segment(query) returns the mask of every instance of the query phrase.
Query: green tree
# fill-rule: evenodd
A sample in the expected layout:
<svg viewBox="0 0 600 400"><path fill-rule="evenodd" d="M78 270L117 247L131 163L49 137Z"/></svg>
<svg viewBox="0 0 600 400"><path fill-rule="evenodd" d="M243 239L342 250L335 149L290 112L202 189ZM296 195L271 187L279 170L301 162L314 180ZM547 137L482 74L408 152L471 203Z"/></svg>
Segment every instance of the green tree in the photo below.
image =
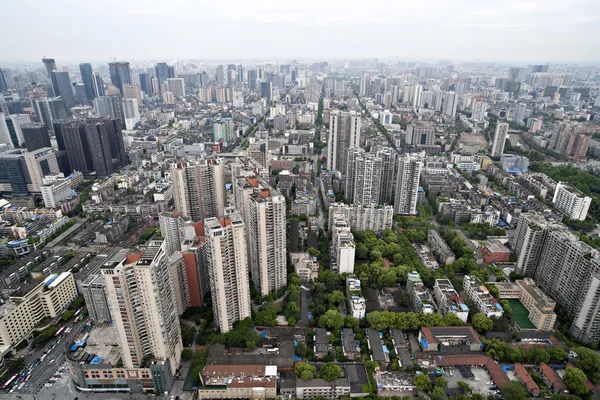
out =
<svg viewBox="0 0 600 400"><path fill-rule="evenodd" d="M436 385L436 386L433 390L431 396L431 400L444 400L445 395L445 391L443 388Z"/></svg>
<svg viewBox="0 0 600 400"><path fill-rule="evenodd" d="M505 384L501 389L504 399L509 400L521 400L527 397L528 392L524 385L517 381L512 381Z"/></svg>
<svg viewBox="0 0 600 400"><path fill-rule="evenodd" d="M295 326L297 321L296 320L294 317L289 317L287 321L289 326Z"/></svg>
<svg viewBox="0 0 600 400"><path fill-rule="evenodd" d="M581 369L577 368L567 368L563 379L565 384L571 393L573 393L579 396L583 396L589 392L585 383L586 379L586 375Z"/></svg>
<svg viewBox="0 0 600 400"><path fill-rule="evenodd" d="M326 328L333 330L340 329L344 324L344 317L336 310L329 310L319 318L318 323L319 327Z"/></svg>
<svg viewBox="0 0 600 400"><path fill-rule="evenodd" d="M300 362L301 363L296 363L294 366L294 372L296 376L305 381L308 381L314 378L314 375L316 371L315 367L311 365L306 363Z"/></svg>
<svg viewBox="0 0 600 400"><path fill-rule="evenodd" d="M493 329L493 321L482 313L476 313L472 318L472 327L479 332L485 332Z"/></svg>
<svg viewBox="0 0 600 400"><path fill-rule="evenodd" d="M446 326L462 326L466 324L456 315L457 314L452 313L449 313L443 317L443 324Z"/></svg>
<svg viewBox="0 0 600 400"><path fill-rule="evenodd" d="M436 379L435 385L436 387L440 387L444 389L447 388L448 384L448 380L442 377L440 377Z"/></svg>
<svg viewBox="0 0 600 400"><path fill-rule="evenodd" d="M457 384L458 387L463 390L464 393L467 394L472 393L472 389L470 385L466 382L462 381L458 381Z"/></svg>
<svg viewBox="0 0 600 400"><path fill-rule="evenodd" d="M60 320L66 321L73 317L75 313L75 311L71 310L67 310L62 313L60 318L62 319Z"/></svg>
<svg viewBox="0 0 600 400"><path fill-rule="evenodd" d="M591 381L595 384L600 384L600 356L590 349L583 347L577 347L572 349L578 356L575 360L575 364L577 368L581 369Z"/></svg>
<svg viewBox="0 0 600 400"><path fill-rule="evenodd" d="M414 381L416 389L420 391L428 391L432 389L431 381L428 375L423 373L420 373L414 377Z"/></svg>
<svg viewBox="0 0 600 400"><path fill-rule="evenodd" d="M190 349L184 349L181 354L181 358L185 360L189 360L193 358L193 351Z"/></svg>
<svg viewBox="0 0 600 400"><path fill-rule="evenodd" d="M340 367L333 363L329 362L330 363L325 363L321 366L320 370L320 374L321 378L326 380L328 381L332 381L338 379L341 373L341 371Z"/></svg>
<svg viewBox="0 0 600 400"><path fill-rule="evenodd" d="M359 328L359 320L351 315L347 315L344 320L344 326L347 328L355 329Z"/></svg>

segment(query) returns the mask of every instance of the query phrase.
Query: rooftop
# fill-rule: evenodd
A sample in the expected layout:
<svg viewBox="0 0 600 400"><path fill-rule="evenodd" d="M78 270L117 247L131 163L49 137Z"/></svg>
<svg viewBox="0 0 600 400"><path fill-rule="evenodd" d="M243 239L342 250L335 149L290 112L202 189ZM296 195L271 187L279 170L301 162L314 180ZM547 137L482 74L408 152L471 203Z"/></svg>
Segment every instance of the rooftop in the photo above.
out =
<svg viewBox="0 0 600 400"><path fill-rule="evenodd" d="M112 365L116 365L121 355L120 344L117 328L109 325L95 325L86 334L82 334L74 344L85 344L85 346L79 345L74 351L70 351L69 358L77 361L95 364ZM90 360L90 355L95 356Z"/></svg>

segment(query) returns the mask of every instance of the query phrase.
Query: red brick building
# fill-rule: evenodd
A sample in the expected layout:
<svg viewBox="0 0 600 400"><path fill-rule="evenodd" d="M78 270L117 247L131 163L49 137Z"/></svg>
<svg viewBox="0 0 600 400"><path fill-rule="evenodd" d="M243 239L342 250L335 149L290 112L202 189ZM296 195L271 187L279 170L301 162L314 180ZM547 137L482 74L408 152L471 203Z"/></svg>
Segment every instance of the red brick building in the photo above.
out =
<svg viewBox="0 0 600 400"><path fill-rule="evenodd" d="M484 257L484 263L492 263L507 262L509 261L510 253L509 249L505 246L498 240L490 240L487 245L482 248L481 251Z"/></svg>

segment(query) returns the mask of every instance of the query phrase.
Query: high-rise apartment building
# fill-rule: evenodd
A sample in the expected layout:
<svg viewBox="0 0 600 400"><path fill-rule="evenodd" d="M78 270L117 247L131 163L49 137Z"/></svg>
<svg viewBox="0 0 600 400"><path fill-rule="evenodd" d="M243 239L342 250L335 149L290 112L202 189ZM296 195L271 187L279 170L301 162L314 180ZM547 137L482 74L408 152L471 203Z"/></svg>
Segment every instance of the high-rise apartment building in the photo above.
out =
<svg viewBox="0 0 600 400"><path fill-rule="evenodd" d="M557 209L568 216L569 218L582 221L586 219L592 200L592 198L584 195L581 191L571 185L559 182L556 187L553 199L553 203Z"/></svg>
<svg viewBox="0 0 600 400"><path fill-rule="evenodd" d="M497 122L494 136L493 140L492 149L490 155L492 157L499 157L503 154L506 140L507 139L508 131L509 126L508 123Z"/></svg>
<svg viewBox="0 0 600 400"><path fill-rule="evenodd" d="M195 163L180 163L171 165L171 170L173 185L173 192L175 205L175 209L184 216L189 217L194 221L201 221L207 218L217 218L223 215L225 204L225 189L223 165L221 159L206 159Z"/></svg>
<svg viewBox="0 0 600 400"><path fill-rule="evenodd" d="M380 195L382 172L382 159L373 153L366 153L364 149L356 148L348 150L345 190L345 196L347 200L356 204L378 204L380 199Z"/></svg>
<svg viewBox="0 0 600 400"><path fill-rule="evenodd" d="M218 65L216 69L216 82L221 85L225 84L225 73L223 65Z"/></svg>
<svg viewBox="0 0 600 400"><path fill-rule="evenodd" d="M343 215L346 221L349 225L351 229L359 231L370 230L377 232L381 232L386 229L391 229L393 220L393 207L390 205L379 206L374 204L366 205L354 204L334 203L329 206L329 220L328 224L329 230L332 230L334 225L334 216L339 214Z"/></svg>
<svg viewBox="0 0 600 400"><path fill-rule="evenodd" d="M168 377L171 382L180 361L182 345L179 320L176 307L175 292L170 266L165 251L164 244L154 242L138 255L129 255L117 265L105 266L100 270L105 280L107 297L112 318L119 334L122 362L126 368L136 368L148 363L167 363L169 372Z"/></svg>
<svg viewBox="0 0 600 400"><path fill-rule="evenodd" d="M93 72L91 63L83 63L79 65L82 81L85 87L86 96L89 103L96 97L96 92L94 88L94 82L95 78Z"/></svg>
<svg viewBox="0 0 600 400"><path fill-rule="evenodd" d="M600 307L598 303L596 275L600 272L600 256L597 251L581 241L567 230L564 225L546 221L541 213L520 214L517 224L515 235L511 243L512 251L518 260L516 272L534 279L540 289L560 304L564 313L576 317L570 331L580 341L588 342L600 340L600 332L597 327L600 322L600 316L593 313Z"/></svg>
<svg viewBox="0 0 600 400"><path fill-rule="evenodd" d="M332 224L332 269L341 274L354 272L355 252L355 244L353 235L350 226L342 214L335 214L332 218L333 223Z"/></svg>
<svg viewBox="0 0 600 400"><path fill-rule="evenodd" d="M405 215L416 215L416 209L420 175L423 164L422 160L416 156L412 155L405 155L397 159L396 176L396 185L394 203L394 213Z"/></svg>
<svg viewBox="0 0 600 400"><path fill-rule="evenodd" d="M332 171L336 170L343 172L347 172L347 156L350 149L360 147L361 119L361 114L353 110L348 112L333 110L330 113L329 136L327 154L327 170Z"/></svg>
<svg viewBox="0 0 600 400"><path fill-rule="evenodd" d="M120 91L123 95L123 89L124 85L128 84L132 84L132 80L129 62L113 62L109 64L110 76L112 84L116 86Z"/></svg>
<svg viewBox="0 0 600 400"><path fill-rule="evenodd" d="M473 100L472 108L472 112L471 119L474 121L479 122L483 122L485 118L485 114L487 109L487 102L484 100L479 98L474 101Z"/></svg>
<svg viewBox="0 0 600 400"><path fill-rule="evenodd" d="M60 172L58 166L54 149L45 147L28 153L21 149L16 149L0 153L0 192L6 194L11 194L14 196L25 196L31 193L41 193L41 188L44 176Z"/></svg>
<svg viewBox="0 0 600 400"><path fill-rule="evenodd" d="M235 205L236 209L241 213L245 223L248 243L250 272L255 286L261 295L266 295L280 289L287 284L287 267L286 218L286 202L284 197L263 178L259 176L238 176L233 179Z"/></svg>
<svg viewBox="0 0 600 400"><path fill-rule="evenodd" d="M385 148L377 151L377 157L381 159L381 173L379 195L379 199L378 204L391 204L394 196L394 188L396 177L396 162L397 152L391 148Z"/></svg>
<svg viewBox="0 0 600 400"><path fill-rule="evenodd" d="M152 86L150 76L148 73L140 73L139 76L140 87L143 92L148 96L152 96L154 94L152 90Z"/></svg>
<svg viewBox="0 0 600 400"><path fill-rule="evenodd" d="M228 214L220 218L207 218L204 224L206 241L205 252L206 265L208 272L213 311L216 326L224 333L232 329L234 323L251 316L248 256L245 225L240 213L229 209Z"/></svg>
<svg viewBox="0 0 600 400"><path fill-rule="evenodd" d="M176 97L185 97L185 84L184 79L180 78L171 78L167 79L167 85L168 91L170 91Z"/></svg>
<svg viewBox="0 0 600 400"><path fill-rule="evenodd" d="M143 98L141 89L140 85L136 84L128 84L123 86L123 99L134 99L136 100L138 105L142 105L143 103Z"/></svg>
<svg viewBox="0 0 600 400"><path fill-rule="evenodd" d="M250 69L252 70L248 70L248 86L250 90L256 90L257 88L257 73L256 69Z"/></svg>
<svg viewBox="0 0 600 400"><path fill-rule="evenodd" d="M458 94L454 92L445 92L443 95L443 114L447 117L451 118L455 118L458 104L459 98Z"/></svg>

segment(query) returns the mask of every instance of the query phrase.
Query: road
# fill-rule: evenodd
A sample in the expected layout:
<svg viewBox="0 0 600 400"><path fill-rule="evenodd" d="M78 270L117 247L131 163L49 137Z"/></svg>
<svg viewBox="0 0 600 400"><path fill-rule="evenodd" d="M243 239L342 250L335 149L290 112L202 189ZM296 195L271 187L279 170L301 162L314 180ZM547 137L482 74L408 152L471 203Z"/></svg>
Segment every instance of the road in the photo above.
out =
<svg viewBox="0 0 600 400"><path fill-rule="evenodd" d="M43 387L47 380L49 379L65 360L65 353L66 347L71 345L76 337L80 334L83 324L81 322L73 325L73 329L61 340L59 344L52 349L38 367L34 369L29 380L26 385L27 389L16 390L14 393L24 393L35 394L39 389ZM26 357L25 363L34 362L42 357L45 351L51 347L58 339L52 339L42 348L35 351L29 356Z"/></svg>

